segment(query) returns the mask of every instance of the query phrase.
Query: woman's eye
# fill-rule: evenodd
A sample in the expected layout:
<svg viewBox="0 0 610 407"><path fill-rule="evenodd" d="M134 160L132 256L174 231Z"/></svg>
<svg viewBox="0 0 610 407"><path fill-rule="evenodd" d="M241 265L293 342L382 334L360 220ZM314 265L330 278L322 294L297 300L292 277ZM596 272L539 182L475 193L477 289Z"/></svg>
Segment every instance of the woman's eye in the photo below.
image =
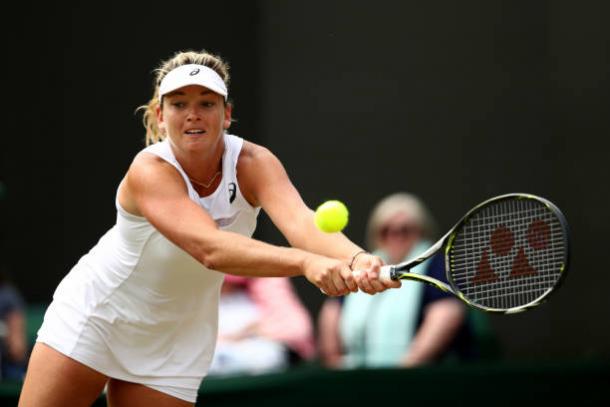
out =
<svg viewBox="0 0 610 407"><path fill-rule="evenodd" d="M212 107L216 104L213 102L205 101L207 102L202 102L202 106L207 107Z"/></svg>
<svg viewBox="0 0 610 407"><path fill-rule="evenodd" d="M173 106L177 108L181 108L185 107L185 103L183 102L173 102L172 105Z"/></svg>

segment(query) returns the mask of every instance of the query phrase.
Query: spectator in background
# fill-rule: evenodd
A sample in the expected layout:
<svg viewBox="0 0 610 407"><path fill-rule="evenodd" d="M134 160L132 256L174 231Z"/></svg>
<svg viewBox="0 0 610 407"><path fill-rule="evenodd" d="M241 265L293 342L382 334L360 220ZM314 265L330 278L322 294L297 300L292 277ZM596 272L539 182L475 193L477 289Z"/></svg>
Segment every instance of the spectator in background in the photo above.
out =
<svg viewBox="0 0 610 407"><path fill-rule="evenodd" d="M9 282L5 271L0 269L0 362L1 370L0 372L2 380L22 380L25 373L27 350L24 309L24 302L18 290Z"/></svg>
<svg viewBox="0 0 610 407"><path fill-rule="evenodd" d="M342 299L327 299L321 309L319 320L319 343L322 362L329 367L355 367L360 366L377 367L416 366L435 362L452 352L459 357L467 357L471 353L465 306L456 298L439 290L421 283L404 281L401 289L387 291L374 296L353 293ZM370 217L367 230L367 243L370 250L381 257L387 264L395 264L420 254L432 244L435 233L434 222L429 212L417 197L405 193L397 193L387 197L377 204ZM442 252L410 271L425 274L445 282L444 258Z"/></svg>
<svg viewBox="0 0 610 407"><path fill-rule="evenodd" d="M227 274L223 283L219 308L219 336L213 361L209 373L213 375L226 374L256 374L282 370L299 361L311 359L314 355L313 323L307 311L301 303L288 278L249 278Z"/></svg>

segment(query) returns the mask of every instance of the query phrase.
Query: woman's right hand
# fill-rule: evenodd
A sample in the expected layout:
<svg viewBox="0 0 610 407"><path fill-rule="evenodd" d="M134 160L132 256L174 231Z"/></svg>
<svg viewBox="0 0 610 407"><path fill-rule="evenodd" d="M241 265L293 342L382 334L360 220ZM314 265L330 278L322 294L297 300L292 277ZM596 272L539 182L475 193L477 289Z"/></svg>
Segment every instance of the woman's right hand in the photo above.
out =
<svg viewBox="0 0 610 407"><path fill-rule="evenodd" d="M342 261L322 256L312 254L305 260L303 274L310 282L318 287L326 294L330 296L339 296L358 291L358 286L348 265Z"/></svg>

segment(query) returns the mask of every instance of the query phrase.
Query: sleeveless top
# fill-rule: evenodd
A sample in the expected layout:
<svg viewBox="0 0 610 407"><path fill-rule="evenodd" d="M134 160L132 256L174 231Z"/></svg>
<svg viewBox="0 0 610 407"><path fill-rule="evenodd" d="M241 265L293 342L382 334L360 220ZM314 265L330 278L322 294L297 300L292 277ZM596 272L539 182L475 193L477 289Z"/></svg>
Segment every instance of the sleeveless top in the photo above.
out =
<svg viewBox="0 0 610 407"><path fill-rule="evenodd" d="M117 221L90 252L82 257L58 287L39 334L39 340L111 377L146 384L169 384L181 387L198 387L211 362L217 336L218 306L223 274L205 267L184 251L166 238L144 218L130 214L121 207L117 199ZM225 149L222 160L222 179L216 190L208 197L199 197L173 153L167 140L147 147L142 151L156 155L173 165L183 178L188 188L189 197L209 213L221 229L249 236L254 232L259 208L252 207L242 195L237 181L236 166L243 143L242 138L225 134Z"/></svg>

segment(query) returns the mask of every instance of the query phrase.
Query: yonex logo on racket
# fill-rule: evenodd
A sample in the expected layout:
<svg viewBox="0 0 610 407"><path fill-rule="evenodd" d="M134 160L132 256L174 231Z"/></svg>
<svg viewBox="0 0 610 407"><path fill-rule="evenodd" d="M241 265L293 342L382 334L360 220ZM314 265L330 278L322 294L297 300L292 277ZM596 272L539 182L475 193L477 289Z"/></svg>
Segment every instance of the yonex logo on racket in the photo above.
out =
<svg viewBox="0 0 610 407"><path fill-rule="evenodd" d="M382 266L380 278L419 281L454 294L468 305L490 312L513 313L524 311L540 304L558 287L565 277L569 262L569 232L567 222L559 209L548 200L529 194L514 193L494 197L478 205L466 214L447 234L427 250L416 257L399 264ZM448 284L430 277L408 271L431 257L440 250L444 251Z"/></svg>
<svg viewBox="0 0 610 407"><path fill-rule="evenodd" d="M491 233L490 242L491 254L501 258L510 255L515 244L515 237L513 231L504 225L500 225ZM535 251L546 249L549 244L551 232L550 226L544 220L536 219L529 224L526 236L526 241L530 248ZM530 265L524 246L521 246L512 260L511 270L509 276L511 278L523 277L537 274L537 270ZM473 284L479 284L492 283L497 281L498 277L490 263L489 252L486 247L483 253L472 281Z"/></svg>
<svg viewBox="0 0 610 407"><path fill-rule="evenodd" d="M201 69L197 68L195 69L189 73L190 76L194 76L198 74L201 71L199 70Z"/></svg>

